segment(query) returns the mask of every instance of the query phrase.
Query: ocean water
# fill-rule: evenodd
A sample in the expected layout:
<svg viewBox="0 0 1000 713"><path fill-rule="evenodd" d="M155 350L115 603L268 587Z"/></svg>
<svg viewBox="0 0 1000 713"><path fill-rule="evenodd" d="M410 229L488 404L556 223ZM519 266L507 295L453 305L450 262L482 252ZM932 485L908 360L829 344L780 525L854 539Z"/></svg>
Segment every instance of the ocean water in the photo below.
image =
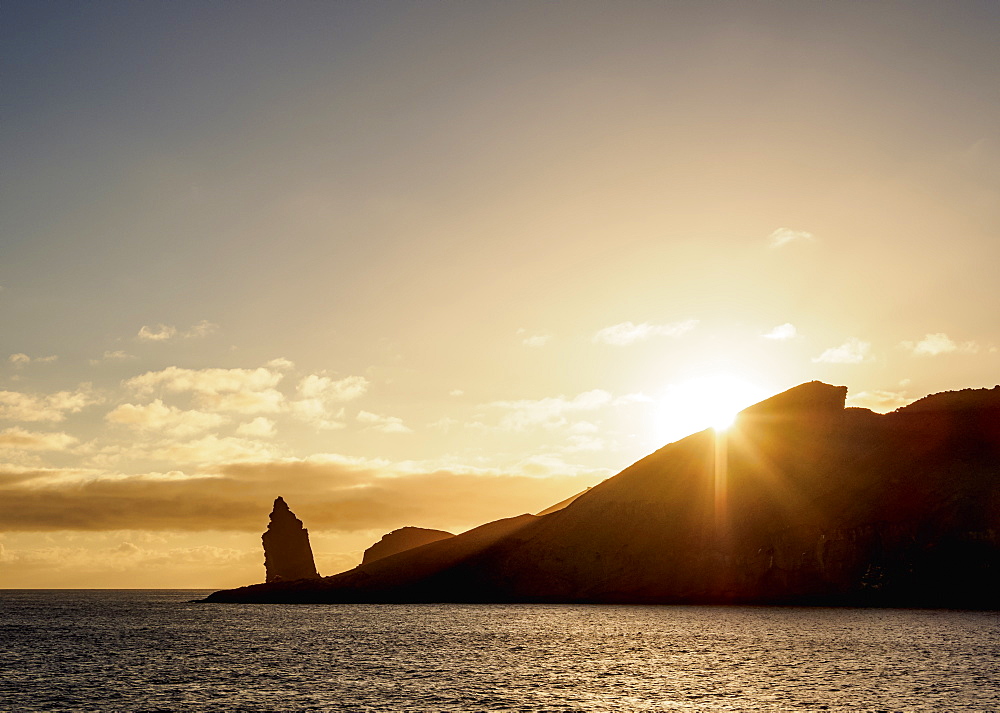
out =
<svg viewBox="0 0 1000 713"><path fill-rule="evenodd" d="M0 590L0 711L744 711L1000 711L1000 614L986 612L738 607L549 605L247 605L190 603L207 592L184 590L66 590L30 591Z"/></svg>

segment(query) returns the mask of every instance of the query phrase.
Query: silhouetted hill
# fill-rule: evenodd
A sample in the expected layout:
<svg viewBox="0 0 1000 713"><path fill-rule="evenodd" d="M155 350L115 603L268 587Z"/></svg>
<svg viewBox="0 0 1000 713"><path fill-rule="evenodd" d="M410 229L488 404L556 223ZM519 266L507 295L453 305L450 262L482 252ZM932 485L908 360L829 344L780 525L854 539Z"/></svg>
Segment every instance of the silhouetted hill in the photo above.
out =
<svg viewBox="0 0 1000 713"><path fill-rule="evenodd" d="M287 602L364 601L442 601L439 582L443 574L479 552L486 550L538 518L532 515L526 515L494 521L453 537L440 540L361 565L351 570L319 580L250 585L242 588L217 592L209 596L206 601Z"/></svg>
<svg viewBox="0 0 1000 713"><path fill-rule="evenodd" d="M364 551L362 564L367 564L391 555L436 541L453 537L453 534L445 531L415 527L404 527L386 534L377 542Z"/></svg>
<svg viewBox="0 0 1000 713"><path fill-rule="evenodd" d="M996 608L1000 591L1000 387L933 395L886 415L844 406L847 389L811 381L744 410L727 435L704 431L668 445L583 494L566 507L541 517L524 516L487 525L454 538L420 547L324 580L283 585L263 585L213 594L211 601L518 601L563 602L739 602Z"/></svg>
<svg viewBox="0 0 1000 713"><path fill-rule="evenodd" d="M566 507L592 488L589 488L546 508L537 514L539 516L547 515L562 509Z"/></svg>

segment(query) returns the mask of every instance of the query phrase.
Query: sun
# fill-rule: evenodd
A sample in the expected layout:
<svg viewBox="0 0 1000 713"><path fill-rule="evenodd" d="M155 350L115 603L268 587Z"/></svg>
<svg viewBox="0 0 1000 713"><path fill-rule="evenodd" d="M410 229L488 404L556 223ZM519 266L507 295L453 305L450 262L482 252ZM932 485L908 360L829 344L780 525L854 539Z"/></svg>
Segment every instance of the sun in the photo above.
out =
<svg viewBox="0 0 1000 713"><path fill-rule="evenodd" d="M710 427L719 430L725 430L732 425L738 412L767 397L767 391L742 377L730 372L713 372L694 376L670 385L665 391L660 402L660 421L657 425L658 435L676 439Z"/></svg>

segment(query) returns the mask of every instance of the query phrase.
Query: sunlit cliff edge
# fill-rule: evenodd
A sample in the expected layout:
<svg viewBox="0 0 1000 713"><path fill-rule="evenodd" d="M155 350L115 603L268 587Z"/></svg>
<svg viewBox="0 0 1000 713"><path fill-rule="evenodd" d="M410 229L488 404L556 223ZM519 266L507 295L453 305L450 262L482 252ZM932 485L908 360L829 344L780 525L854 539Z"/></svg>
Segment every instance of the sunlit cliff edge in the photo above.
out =
<svg viewBox="0 0 1000 713"><path fill-rule="evenodd" d="M847 388L810 381L744 410L727 434L706 430L665 446L573 500L567 507L538 516L524 515L490 523L461 534L393 554L330 577L250 586L209 595L210 602L584 602L607 603L744 603L997 608L1000 587L1000 387L934 394L884 416L859 408L844 408Z"/></svg>

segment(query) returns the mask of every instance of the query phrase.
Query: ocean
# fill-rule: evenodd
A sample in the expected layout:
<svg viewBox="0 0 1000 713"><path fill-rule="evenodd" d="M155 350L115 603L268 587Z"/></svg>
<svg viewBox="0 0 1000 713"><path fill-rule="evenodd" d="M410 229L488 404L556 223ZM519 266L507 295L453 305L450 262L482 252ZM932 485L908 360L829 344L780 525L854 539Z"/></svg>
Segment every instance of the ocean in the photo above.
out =
<svg viewBox="0 0 1000 713"><path fill-rule="evenodd" d="M194 590L0 590L0 711L17 711L571 711L1000 711L1000 613L963 611L697 606L519 605L247 605L191 603L208 592Z"/></svg>

